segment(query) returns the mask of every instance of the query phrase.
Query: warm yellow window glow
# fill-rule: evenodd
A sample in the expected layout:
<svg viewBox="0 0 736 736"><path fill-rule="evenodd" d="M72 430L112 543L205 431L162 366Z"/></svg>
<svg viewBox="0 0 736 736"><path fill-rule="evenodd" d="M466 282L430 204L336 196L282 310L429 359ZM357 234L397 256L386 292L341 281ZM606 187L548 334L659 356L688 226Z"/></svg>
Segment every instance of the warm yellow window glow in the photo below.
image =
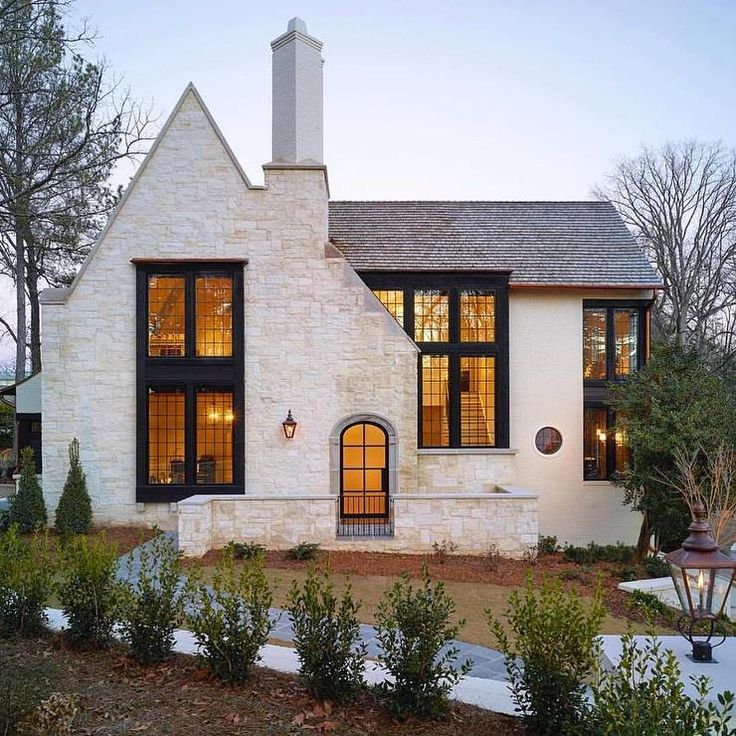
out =
<svg viewBox="0 0 736 736"><path fill-rule="evenodd" d="M416 342L449 342L449 303L448 290L416 290L414 296L414 333Z"/></svg>
<svg viewBox="0 0 736 736"><path fill-rule="evenodd" d="M232 302L233 298L232 277L227 275L198 275L196 279L196 353L197 357L227 357L232 356Z"/></svg>
<svg viewBox="0 0 736 736"><path fill-rule="evenodd" d="M461 402L460 406L461 424L461 445L466 446L491 446L495 444L495 358L488 356L461 356L460 361L461 383Z"/></svg>
<svg viewBox="0 0 736 736"><path fill-rule="evenodd" d="M422 377L422 447L444 447L449 446L449 422L448 405L449 401L448 372L449 359L447 355L421 355Z"/></svg>
<svg viewBox="0 0 736 736"><path fill-rule="evenodd" d="M373 290L374 294L389 312L402 327L404 326L404 294L402 290Z"/></svg>
<svg viewBox="0 0 736 736"><path fill-rule="evenodd" d="M586 408L584 412L584 478L591 480L607 478L607 411L603 408Z"/></svg>
<svg viewBox="0 0 736 736"><path fill-rule="evenodd" d="M196 484L227 484L233 482L233 424L234 420L233 403L233 394L227 391L207 390L199 390L196 395L196 421L197 453Z"/></svg>
<svg viewBox="0 0 736 736"><path fill-rule="evenodd" d="M350 426L343 431L341 446L342 459L341 516L346 517L371 516L384 516L388 513L387 462L387 435L383 429L371 423L359 423Z"/></svg>
<svg viewBox="0 0 736 736"><path fill-rule="evenodd" d="M148 393L148 475L150 484L184 484L185 480L185 439L185 396L183 391L177 390L160 391L151 389Z"/></svg>
<svg viewBox="0 0 736 736"><path fill-rule="evenodd" d="M150 275L148 279L148 355L152 357L167 356L183 356L185 351L185 278L180 276Z"/></svg>
<svg viewBox="0 0 736 736"><path fill-rule="evenodd" d="M473 290L462 290L460 294L460 338L462 342L495 342L495 297L493 291Z"/></svg>
<svg viewBox="0 0 736 736"><path fill-rule="evenodd" d="M583 309L583 371L584 379L599 380L605 380L607 376L606 329L606 309Z"/></svg>
<svg viewBox="0 0 736 736"><path fill-rule="evenodd" d="M626 433L623 429L616 429L614 434L615 448L615 467L617 472L624 472L628 470L631 456L631 451Z"/></svg>

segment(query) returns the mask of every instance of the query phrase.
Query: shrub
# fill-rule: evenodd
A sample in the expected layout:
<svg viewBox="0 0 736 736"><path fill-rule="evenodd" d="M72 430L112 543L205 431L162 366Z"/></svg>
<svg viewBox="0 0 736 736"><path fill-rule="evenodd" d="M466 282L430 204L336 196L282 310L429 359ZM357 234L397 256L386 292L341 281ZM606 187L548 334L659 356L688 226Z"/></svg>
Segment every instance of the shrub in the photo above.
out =
<svg viewBox="0 0 736 736"><path fill-rule="evenodd" d="M294 581L288 599L288 609L293 622L295 647L301 663L300 674L308 690L317 698L327 698L340 702L350 701L363 687L363 664L366 653L366 644L360 644L360 626L356 616L361 604L354 600L349 583L339 600L335 593L328 572L320 573L311 568L302 588Z"/></svg>
<svg viewBox="0 0 736 736"><path fill-rule="evenodd" d="M318 543L302 542L286 551L286 555L287 559L302 561L312 561L316 559L318 555L320 546Z"/></svg>
<svg viewBox="0 0 736 736"><path fill-rule="evenodd" d="M539 554L550 555L554 554L559 551L558 536L550 535L540 535L538 538L537 549Z"/></svg>
<svg viewBox="0 0 736 736"><path fill-rule="evenodd" d="M161 534L139 549L140 570L134 575L132 557L128 559L128 584L124 591L121 618L121 629L123 638L131 647L134 656L139 663L146 665L163 660L170 654L174 643L174 630L181 625L183 614L183 598L179 591L181 571L180 557L171 538Z"/></svg>
<svg viewBox="0 0 736 736"><path fill-rule="evenodd" d="M79 452L79 442L75 437L70 444L68 449L70 465L67 477L55 514L55 526L59 532L67 534L86 534L90 532L92 524L92 507L86 484L86 478L80 463Z"/></svg>
<svg viewBox="0 0 736 736"><path fill-rule="evenodd" d="M116 578L117 551L115 546L107 542L103 536L95 537L76 536L68 539L62 550L62 578L58 586L58 591L63 610L67 617L68 634L73 645L82 648L108 645L116 618L120 607L124 586Z"/></svg>
<svg viewBox="0 0 736 736"><path fill-rule="evenodd" d="M225 549L237 560L246 560L253 559L265 553L266 549L264 545L250 542L238 542L230 541Z"/></svg>
<svg viewBox="0 0 736 736"><path fill-rule="evenodd" d="M605 545L600 545L592 541L585 547L580 547L566 544L563 549L563 558L567 561L573 562L580 565L589 565L598 562L622 563L623 564L630 563L634 557L636 551L634 547L625 545L621 543Z"/></svg>
<svg viewBox="0 0 736 736"><path fill-rule="evenodd" d="M440 541L435 541L432 545L433 550L438 562L444 564L448 556L456 552L458 548L457 544L450 540L444 539Z"/></svg>
<svg viewBox="0 0 736 736"><path fill-rule="evenodd" d="M421 716L437 716L446 711L450 690L471 670L472 662L464 661L457 670L454 665L460 650L450 644L464 624L464 619L454 626L449 623L455 611L455 605L451 597L447 594L441 581L431 582L426 566L422 570L422 584L415 589L406 573L388 590L379 604L376 613L376 638L382 649L381 660L393 679L379 685L380 691L387 697L391 709L396 716L403 718L410 714Z"/></svg>
<svg viewBox="0 0 736 736"><path fill-rule="evenodd" d="M677 658L670 650L663 650L660 642L653 636L648 636L643 644L639 645L630 633L622 637L622 657L617 667L604 674L600 684L592 689L593 711L593 733L597 735L624 736L692 736L697 733L712 736L735 736L736 732L729 724L734 705L733 695L729 692L718 695L719 705L705 701L711 689L704 675L692 680L698 696L694 699L686 695Z"/></svg>
<svg viewBox="0 0 736 736"><path fill-rule="evenodd" d="M662 601L655 595L645 591L637 590L633 590L627 602L628 606L633 609L637 609L643 612L648 616L653 618L662 617L669 619L673 619L673 610Z"/></svg>
<svg viewBox="0 0 736 736"><path fill-rule="evenodd" d="M602 587L598 585L591 604L586 606L575 592L566 593L559 581L544 580L539 589L530 574L523 592L515 591L511 594L506 619L513 635L511 642L501 621L487 612L490 627L504 656L513 699L517 710L532 732L541 736L555 736L559 734L574 734L583 729L586 715L586 700L583 682L595 669L599 655L598 631L605 614L602 602Z"/></svg>
<svg viewBox="0 0 736 736"><path fill-rule="evenodd" d="M26 543L18 537L17 527L13 526L0 537L0 637L7 637L17 634L31 633L41 629L46 619L45 605L53 589L53 569L50 561L47 538L43 536L36 536Z"/></svg>
<svg viewBox="0 0 736 736"><path fill-rule="evenodd" d="M21 451L21 475L17 492L11 499L8 519L10 524L16 524L20 532L24 533L37 531L45 526L48 520L46 507L40 485L37 479L33 448L27 447Z"/></svg>
<svg viewBox="0 0 736 736"><path fill-rule="evenodd" d="M670 577L670 572L668 564L660 556L650 556L642 558L640 564L645 573L646 577L651 578Z"/></svg>
<svg viewBox="0 0 736 736"><path fill-rule="evenodd" d="M189 621L190 627L200 648L200 654L216 677L229 682L242 682L246 680L254 663L259 659L259 648L265 644L274 625L268 613L272 602L272 588L266 578L261 557L246 561L240 570L236 570L231 554L225 554L216 568L211 587L202 582L201 573L194 573L189 579L187 602L192 611Z"/></svg>
<svg viewBox="0 0 736 736"><path fill-rule="evenodd" d="M501 554L497 544L491 544L483 557L484 564L490 571L494 572L498 570L501 559Z"/></svg>

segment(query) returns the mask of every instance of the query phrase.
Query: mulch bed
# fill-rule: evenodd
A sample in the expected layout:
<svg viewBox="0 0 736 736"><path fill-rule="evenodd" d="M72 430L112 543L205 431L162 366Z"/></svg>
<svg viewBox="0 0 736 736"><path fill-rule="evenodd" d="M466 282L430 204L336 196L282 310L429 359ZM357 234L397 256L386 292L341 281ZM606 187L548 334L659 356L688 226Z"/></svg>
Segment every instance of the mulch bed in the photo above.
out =
<svg viewBox="0 0 736 736"><path fill-rule="evenodd" d="M24 673L47 683L47 690L73 694L80 709L73 731L80 736L118 736L132 734L195 736L205 733L209 736L274 736L278 734L369 734L393 736L488 736L520 736L525 732L517 719L461 704L454 704L448 716L440 721L421 721L413 719L400 723L390 717L370 693L354 705L342 707L312 699L294 677L258 667L244 686L227 686L213 679L194 658L177 655L162 665L146 668L139 667L119 649L102 652L80 653L69 649L61 634L32 640L0 641L0 670Z"/></svg>
<svg viewBox="0 0 736 736"><path fill-rule="evenodd" d="M425 564L432 578L448 581L488 583L512 588L524 586L530 572L537 585L546 576L560 578L566 588L575 590L584 595L592 595L599 575L603 586L605 606L611 614L639 623L645 623L649 620L644 612L630 608L630 595L616 588L621 581L621 564L600 562L584 566L565 560L561 553L538 556L535 562L498 557L491 560L484 556L455 554L442 556L435 554L414 554L336 551L319 552L319 564L328 566L331 572L341 574L395 577L406 571L412 578L420 577ZM268 550L265 558L267 567L289 570L304 570L310 563L289 559L285 551ZM215 565L221 557L222 551L211 551L197 560L185 560L186 565ZM660 627L671 628L671 623L658 617L654 623Z"/></svg>

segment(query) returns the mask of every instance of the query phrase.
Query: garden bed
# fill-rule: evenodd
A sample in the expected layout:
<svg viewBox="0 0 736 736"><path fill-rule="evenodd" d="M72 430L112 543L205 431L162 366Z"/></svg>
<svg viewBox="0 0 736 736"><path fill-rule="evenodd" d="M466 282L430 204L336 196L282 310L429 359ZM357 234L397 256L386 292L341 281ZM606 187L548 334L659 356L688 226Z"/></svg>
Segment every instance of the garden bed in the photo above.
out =
<svg viewBox="0 0 736 736"><path fill-rule="evenodd" d="M161 666L140 668L118 648L100 652L81 653L68 649L61 635L50 635L44 638L0 641L0 670L31 678L48 692L57 691L74 696L80 708L73 732L81 736L116 736L135 733L157 735L197 736L205 732L211 736L272 736L276 734L363 734L456 736L508 736L524 733L517 719L454 702L447 718L441 721L421 721L413 719L400 723L393 720L369 693L354 705L344 708L316 701L307 694L295 677L258 667L249 681L241 687L227 686L216 680L191 657L176 655Z"/></svg>

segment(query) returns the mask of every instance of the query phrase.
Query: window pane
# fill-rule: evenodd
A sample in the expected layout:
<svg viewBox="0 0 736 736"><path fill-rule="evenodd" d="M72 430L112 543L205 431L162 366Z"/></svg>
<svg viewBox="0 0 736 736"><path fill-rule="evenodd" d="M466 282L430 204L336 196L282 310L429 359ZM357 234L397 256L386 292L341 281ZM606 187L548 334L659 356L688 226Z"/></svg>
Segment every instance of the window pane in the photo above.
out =
<svg viewBox="0 0 736 736"><path fill-rule="evenodd" d="M167 276L153 275L148 277L148 356L183 356L185 351L185 280L183 276Z"/></svg>
<svg viewBox="0 0 736 736"><path fill-rule="evenodd" d="M583 365L584 379L606 380L607 376L606 345L606 309L583 309Z"/></svg>
<svg viewBox="0 0 736 736"><path fill-rule="evenodd" d="M460 340L464 342L495 342L495 297L493 291L469 290L460 291Z"/></svg>
<svg viewBox="0 0 736 736"><path fill-rule="evenodd" d="M427 447L440 447L449 446L448 395L448 355L421 355L422 413L422 446Z"/></svg>
<svg viewBox="0 0 736 736"><path fill-rule="evenodd" d="M364 452L362 447L347 447L343 447L343 467L348 468L362 468L364 465Z"/></svg>
<svg viewBox="0 0 736 736"><path fill-rule="evenodd" d="M584 409L584 479L605 479L607 475L606 448L607 414L606 409L600 408Z"/></svg>
<svg viewBox="0 0 736 736"><path fill-rule="evenodd" d="M414 293L415 338L416 342L449 342L449 307L448 292L444 290L421 290Z"/></svg>
<svg viewBox="0 0 736 736"><path fill-rule="evenodd" d="M233 407L233 397L232 392L207 390L199 390L196 399L197 464L196 475L196 484L224 484L233 482L233 443L232 434L234 418Z"/></svg>
<svg viewBox="0 0 736 736"><path fill-rule="evenodd" d="M628 470L631 458L631 452L627 436L624 430L620 429L615 429L615 468L617 472L624 472Z"/></svg>
<svg viewBox="0 0 736 736"><path fill-rule="evenodd" d="M159 391L151 389L148 392L148 476L150 484L184 484L185 480L184 446L185 426L185 393L180 390Z"/></svg>
<svg viewBox="0 0 736 736"><path fill-rule="evenodd" d="M362 446L364 442L364 426L362 423L353 425L346 429L343 434L343 445L348 446Z"/></svg>
<svg viewBox="0 0 736 736"><path fill-rule="evenodd" d="M461 385L460 407L461 427L461 445L466 446L489 446L495 444L495 358L487 356L461 356L460 361Z"/></svg>
<svg viewBox="0 0 736 736"><path fill-rule="evenodd" d="M196 356L227 357L232 356L232 277L224 275L202 275L196 277Z"/></svg>
<svg viewBox="0 0 736 736"><path fill-rule="evenodd" d="M636 370L638 359L638 312L634 309L614 309L615 373L616 378L625 376Z"/></svg>
<svg viewBox="0 0 736 736"><path fill-rule="evenodd" d="M402 327L404 327L404 294L402 290L374 290L373 293L379 299L383 305Z"/></svg>

